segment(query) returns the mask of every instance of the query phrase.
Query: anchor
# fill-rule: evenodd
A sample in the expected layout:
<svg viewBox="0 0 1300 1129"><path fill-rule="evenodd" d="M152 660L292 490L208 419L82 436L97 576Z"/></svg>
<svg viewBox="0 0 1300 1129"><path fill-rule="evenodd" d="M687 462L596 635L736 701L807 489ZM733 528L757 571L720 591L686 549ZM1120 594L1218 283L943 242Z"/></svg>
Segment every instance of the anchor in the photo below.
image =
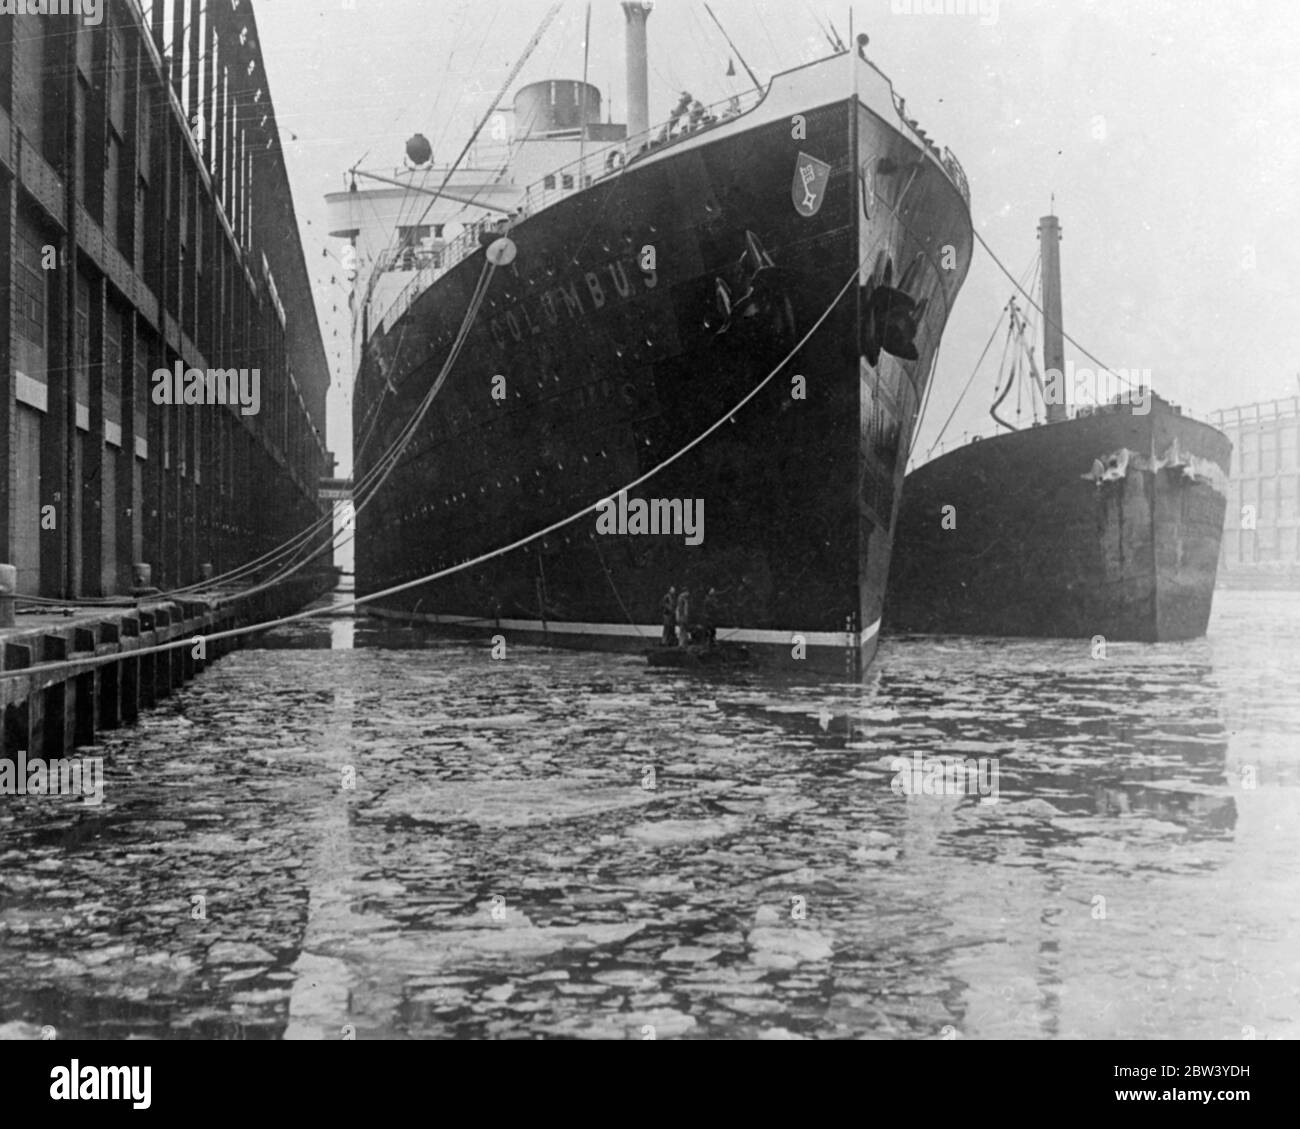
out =
<svg viewBox="0 0 1300 1129"><path fill-rule="evenodd" d="M918 279L922 260L919 254L901 278L897 287L892 286L892 262L888 254L882 251L867 285L861 288L864 313L860 349L874 368L882 351L904 360L916 361L920 357L915 341L921 320L928 305L928 299L914 299L909 292Z"/></svg>
<svg viewBox="0 0 1300 1129"><path fill-rule="evenodd" d="M751 319L771 310L775 303L784 301L788 305L784 290L776 284L781 272L754 232L746 230L745 247L737 261L728 271L726 276L715 277L714 296L716 309L705 317L704 326L718 336L727 333L738 318Z"/></svg>

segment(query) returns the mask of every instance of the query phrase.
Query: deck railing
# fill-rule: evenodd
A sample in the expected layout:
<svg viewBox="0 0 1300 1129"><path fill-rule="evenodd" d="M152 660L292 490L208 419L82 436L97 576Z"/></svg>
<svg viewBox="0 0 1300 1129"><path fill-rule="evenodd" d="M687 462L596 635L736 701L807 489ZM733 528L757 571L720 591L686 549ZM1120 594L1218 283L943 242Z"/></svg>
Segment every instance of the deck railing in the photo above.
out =
<svg viewBox="0 0 1300 1129"><path fill-rule="evenodd" d="M592 147L582 156L554 169L525 188L516 217L475 220L443 248L440 267L421 269L395 298L384 313L381 326L386 331L406 312L414 298L437 279L474 253L481 245L480 236L486 232L505 233L514 222L531 217L561 201L620 173L623 167L739 118L760 103L766 92L749 91L704 107L704 113L692 120L689 113L662 121L641 135ZM394 261L402 254L394 252Z"/></svg>
<svg viewBox="0 0 1300 1129"><path fill-rule="evenodd" d="M480 248L482 234L489 231L504 234L515 221L528 218L619 173L624 167L739 118L760 104L768 92L754 90L714 102L692 117L690 111L658 123L641 135L598 146L525 187L517 216L500 219L480 219L470 224L443 248L440 268L423 268L394 299L383 315L382 326L385 332L406 312L415 297L440 277ZM969 184L963 168L949 149L940 150L913 120L906 118L902 100L893 95L900 123L913 134L945 172L969 206Z"/></svg>

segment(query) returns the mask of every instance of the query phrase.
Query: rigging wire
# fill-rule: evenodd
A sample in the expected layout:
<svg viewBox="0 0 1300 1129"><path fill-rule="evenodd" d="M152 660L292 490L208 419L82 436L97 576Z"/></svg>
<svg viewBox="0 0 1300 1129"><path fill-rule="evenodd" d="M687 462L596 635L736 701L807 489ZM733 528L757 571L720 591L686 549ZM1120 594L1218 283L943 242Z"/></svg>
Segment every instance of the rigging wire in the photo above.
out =
<svg viewBox="0 0 1300 1129"><path fill-rule="evenodd" d="M772 35L767 21L763 13L763 0L757 0L754 7L759 23L772 51L773 61L773 70L780 70L783 56Z"/></svg>
<svg viewBox="0 0 1300 1129"><path fill-rule="evenodd" d="M1010 392L1017 379L1019 354L1011 350L1012 343L1017 339L1017 322L1013 297L1008 322L1007 334L994 388L995 399L990 409L990 415L1000 425L1010 430L1016 430L997 415L997 409ZM1004 370L1007 372L1007 387L998 394ZM1011 365L1007 365L1009 351L1011 355Z"/></svg>
<svg viewBox="0 0 1300 1129"><path fill-rule="evenodd" d="M446 87L444 82L435 98L432 110L436 120L440 116L443 124L432 147L435 154L439 151L452 126L456 111L464 99L464 89L458 94L453 111L444 115L439 115L440 104ZM479 41L471 67L471 73L477 73L484 49L494 30L501 11L500 0L493 4L491 19L484 35ZM405 222L413 212L421 193L408 191L399 208L398 219L394 227L395 233L398 226L410 226ZM469 7L467 2L462 4L461 24L455 37L443 74L449 77L452 73L451 66L458 49ZM426 187L428 175L434 170L431 166L426 172L420 188ZM380 262L394 248L386 247L384 253L376 262Z"/></svg>
<svg viewBox="0 0 1300 1129"><path fill-rule="evenodd" d="M947 429L971 388L975 377L1002 324L1002 317L1010 306L1004 306L1000 310L989 338L954 405L938 434L926 453L926 461L930 459L934 451L940 444ZM1038 261L1036 254L1022 273L1021 279L1028 277ZM917 428L918 434L923 419L925 404L918 416ZM927 389L932 388L934 383L933 378Z"/></svg>
<svg viewBox="0 0 1300 1129"><path fill-rule="evenodd" d="M437 192L432 195L415 225L402 224L402 226L421 226L474 145L480 133L504 96L506 90L535 48L562 5L563 0L558 0L551 7L538 30L486 112L480 119L455 161L449 164ZM375 269L368 280L364 301L368 305L371 300L380 275L388 270L384 263L400 249L400 231L395 226L392 235L377 259ZM414 201L422 193L412 194L408 192L402 211L404 220L411 215L405 211L406 204ZM444 126L442 137L450 126L449 120ZM486 36L480 47L480 54L486 42Z"/></svg>
<svg viewBox="0 0 1300 1129"><path fill-rule="evenodd" d="M817 12L811 5L808 0L804 0L804 8L814 21L833 51L839 52L841 46L826 27Z"/></svg>
<svg viewBox="0 0 1300 1129"><path fill-rule="evenodd" d="M980 234L978 230L973 228L974 236L999 268L1042 317L1045 325L1050 325L1086 357L1099 367L1101 371L1120 379L1131 388L1137 388L1136 384L1125 375L1117 373L1080 344L1061 327L1051 320L1045 311L1011 274L989 245Z"/></svg>
<svg viewBox="0 0 1300 1129"><path fill-rule="evenodd" d="M969 376L961 394L958 398L938 435L926 454L927 462L932 455L935 449L942 440L943 436L960 406L1002 325L1002 315L1008 307L1003 307L1000 311L991 333Z"/></svg>
<svg viewBox="0 0 1300 1129"><path fill-rule="evenodd" d="M353 531L356 518L376 496L414 437L457 360L485 298L496 266L485 258L484 266L457 337L445 360L439 375L427 391L417 411L407 422L390 452L392 457L387 456L368 471L366 477L370 478L372 472L378 472L377 479L366 483L366 496L358 502L354 501L353 516ZM333 543L342 531L333 531L333 514L330 514L331 544L320 547L316 553L267 581L240 594L247 595L279 584L325 551L336 547Z"/></svg>
<svg viewBox="0 0 1300 1129"><path fill-rule="evenodd" d="M486 112L476 126L455 162L448 168L446 176L438 191L439 198L445 190L455 169L461 162L472 147L487 121L496 110L505 93L534 51L562 6L562 0L558 0L551 7L516 63ZM428 204L417 222L417 226L423 223L438 197L434 197Z"/></svg>
<svg viewBox="0 0 1300 1129"><path fill-rule="evenodd" d="M452 177L474 144L479 134L495 111L506 92L538 45L563 5L563 0L557 0L548 11L486 111L478 122L455 161L449 165L438 191L430 200L421 214L416 226L422 225L436 202L441 197ZM371 300L379 276L377 272L371 275L364 300L368 304ZM399 233L394 232L394 241ZM383 390L379 390L382 399Z"/></svg>

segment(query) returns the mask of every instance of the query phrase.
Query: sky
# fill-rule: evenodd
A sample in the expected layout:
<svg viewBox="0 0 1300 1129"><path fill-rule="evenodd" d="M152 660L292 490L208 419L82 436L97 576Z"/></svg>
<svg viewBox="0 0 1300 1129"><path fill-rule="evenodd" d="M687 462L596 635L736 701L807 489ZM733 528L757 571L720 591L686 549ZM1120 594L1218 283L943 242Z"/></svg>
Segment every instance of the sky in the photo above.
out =
<svg viewBox="0 0 1300 1129"><path fill-rule="evenodd" d="M875 0L854 4L853 30L870 34L869 52L931 138L955 151L970 180L975 228L1017 277L1037 259L1037 222L1052 206L1061 218L1064 322L1068 334L1112 369L1149 370L1155 390L1195 414L1300 392L1300 110L1300 2L1284 0L960 0ZM347 291L337 259L342 244L327 237L324 194L343 188L346 168L398 166L406 138L418 130L432 140L438 162L454 157L544 16L553 0L254 0L254 10L327 348L335 365L328 440L350 473ZM927 452L960 399L943 439L988 433L1003 331L981 369L973 370L1014 288L979 247L945 335L917 451ZM709 103L750 86L738 59L735 79L725 75L732 52L698 0L659 0L649 21L651 119L665 118L684 88ZM711 6L759 80L830 52L818 21L848 37L849 5L818 0L710 0ZM617 121L624 121L623 16L617 0L593 0L589 75ZM544 78L582 78L585 2L568 0L513 87ZM1091 364L1067 343L1066 359Z"/></svg>

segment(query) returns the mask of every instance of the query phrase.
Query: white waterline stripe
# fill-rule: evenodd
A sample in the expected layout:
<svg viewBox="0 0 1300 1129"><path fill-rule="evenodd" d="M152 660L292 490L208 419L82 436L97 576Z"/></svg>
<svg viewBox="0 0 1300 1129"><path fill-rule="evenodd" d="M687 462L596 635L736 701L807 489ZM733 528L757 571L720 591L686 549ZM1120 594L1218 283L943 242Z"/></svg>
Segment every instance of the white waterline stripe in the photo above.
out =
<svg viewBox="0 0 1300 1129"><path fill-rule="evenodd" d="M384 618L409 619L449 626L472 625L486 631L498 629L569 635L594 635L612 637L644 637L653 642L662 635L662 625L546 621L545 625L540 619L489 619L479 616L407 612L372 606L372 613ZM718 632L726 641L785 646L792 646L795 635L803 638L809 646L843 648L854 638L859 646L875 637L881 625L879 620L860 633L732 628L719 625Z"/></svg>

